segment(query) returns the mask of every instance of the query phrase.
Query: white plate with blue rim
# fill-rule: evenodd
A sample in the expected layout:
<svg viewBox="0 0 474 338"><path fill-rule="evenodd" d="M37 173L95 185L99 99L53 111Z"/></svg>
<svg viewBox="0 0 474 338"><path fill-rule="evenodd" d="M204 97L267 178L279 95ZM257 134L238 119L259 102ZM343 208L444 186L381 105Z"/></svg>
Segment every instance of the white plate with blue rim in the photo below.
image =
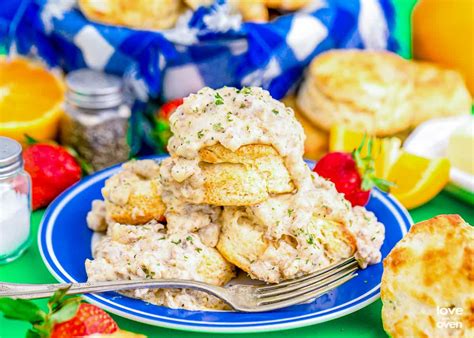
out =
<svg viewBox="0 0 474 338"><path fill-rule="evenodd" d="M321 323L350 314L372 303L379 297L382 272L382 262L359 271L358 276L312 302L293 306L275 311L256 313L242 313L231 311L193 311L159 306L111 292L83 295L86 300L110 312L135 321L153 325L182 330L208 332L256 332L288 329ZM39 250L43 260L49 270L58 281L66 283L85 282L87 278L84 263L87 258L92 259L91 244L93 233L86 225L86 215L90 208L93 200L102 198L101 191L106 179L120 170L118 165L93 174L85 178L60 195L48 208L41 223L38 235ZM375 189L371 192L371 197L366 208L375 213L379 221L385 225L386 237L381 250L384 259L394 246L406 233L413 222L405 208L391 196ZM154 156L153 159L160 161L165 157ZM312 167L313 163L307 162Z"/></svg>

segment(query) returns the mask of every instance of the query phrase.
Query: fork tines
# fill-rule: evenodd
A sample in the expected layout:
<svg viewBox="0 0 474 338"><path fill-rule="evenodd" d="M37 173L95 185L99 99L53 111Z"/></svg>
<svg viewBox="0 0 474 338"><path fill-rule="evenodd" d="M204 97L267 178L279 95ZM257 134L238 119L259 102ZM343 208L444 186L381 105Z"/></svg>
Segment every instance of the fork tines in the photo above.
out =
<svg viewBox="0 0 474 338"><path fill-rule="evenodd" d="M288 302L294 304L304 302L320 295L344 283L358 274L353 274L358 268L358 263L353 256L342 261L327 267L311 274L298 278L280 283L280 284L264 286L256 288L256 295L259 300L257 306L263 306L283 302Z"/></svg>

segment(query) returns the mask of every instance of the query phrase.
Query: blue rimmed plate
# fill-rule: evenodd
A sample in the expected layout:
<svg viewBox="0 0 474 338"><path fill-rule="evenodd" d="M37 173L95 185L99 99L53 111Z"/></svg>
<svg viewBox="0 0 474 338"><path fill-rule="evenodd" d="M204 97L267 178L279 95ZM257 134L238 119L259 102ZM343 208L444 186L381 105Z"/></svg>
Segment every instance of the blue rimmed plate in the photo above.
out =
<svg viewBox="0 0 474 338"><path fill-rule="evenodd" d="M143 323L171 328L207 332L250 332L280 330L304 326L323 322L349 314L366 306L376 300L379 296L382 267L381 263L360 271L358 276L329 293L312 302L270 312L254 313L245 313L218 311L191 311L164 307L150 304L143 301L126 297L113 292L84 295L88 301L118 315ZM93 233L86 225L86 215L94 199L102 199L101 190L106 179L121 169L119 165L98 172L84 179L59 196L48 208L41 223L38 235L39 250L48 269L59 282L84 282L87 278L83 262L88 258L92 258L91 249L91 241ZM406 210L390 195L374 190L367 206L386 227L386 238L382 248L383 257L386 257L395 244L402 238L413 222ZM153 159L160 160L164 157L154 156Z"/></svg>

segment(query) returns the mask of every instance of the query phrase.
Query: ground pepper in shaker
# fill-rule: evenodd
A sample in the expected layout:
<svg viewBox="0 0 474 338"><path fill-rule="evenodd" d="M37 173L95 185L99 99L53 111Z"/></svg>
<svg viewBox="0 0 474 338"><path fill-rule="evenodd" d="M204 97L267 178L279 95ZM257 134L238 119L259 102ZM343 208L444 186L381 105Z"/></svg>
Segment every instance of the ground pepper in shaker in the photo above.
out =
<svg viewBox="0 0 474 338"><path fill-rule="evenodd" d="M0 264L7 263L17 258L27 249L31 242L30 229L31 201L31 181L28 173L23 170L22 148L20 144L12 139L0 136Z"/></svg>
<svg viewBox="0 0 474 338"><path fill-rule="evenodd" d="M130 149L127 139L128 126L131 113L130 103L124 88L123 82L119 77L88 69L81 69L69 73L66 78L67 90L65 108L65 113L61 121L60 139L62 144L73 148L83 160L90 164L94 171L128 160L130 154Z"/></svg>

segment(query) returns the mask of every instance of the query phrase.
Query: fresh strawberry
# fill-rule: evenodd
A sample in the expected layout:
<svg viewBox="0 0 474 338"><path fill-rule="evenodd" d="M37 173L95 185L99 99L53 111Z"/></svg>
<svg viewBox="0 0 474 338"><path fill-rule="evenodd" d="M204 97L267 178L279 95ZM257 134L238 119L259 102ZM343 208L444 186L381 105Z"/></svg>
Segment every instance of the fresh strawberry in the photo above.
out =
<svg viewBox="0 0 474 338"><path fill-rule="evenodd" d="M157 146L156 148L157 152L165 152L167 145L168 141L172 134L170 128L169 122L169 118L183 102L183 98L180 98L169 101L162 105L160 109L155 113L155 127L153 133L154 138L156 142Z"/></svg>
<svg viewBox="0 0 474 338"><path fill-rule="evenodd" d="M48 144L39 143L29 146L23 153L23 157L25 170L30 174L32 181L32 189L33 209L36 209L47 206L51 201L63 191L81 178L81 167L73 156L61 146L53 144Z"/></svg>
<svg viewBox="0 0 474 338"><path fill-rule="evenodd" d="M81 297L66 297L67 288L58 291L48 300L48 313L43 312L34 302L21 299L0 298L0 312L3 312L5 318L20 320L25 320L31 323L33 327L28 330L27 337L46 338L59 338L82 337L94 334L109 334L118 331L118 326L108 314L96 306L81 302Z"/></svg>
<svg viewBox="0 0 474 338"><path fill-rule="evenodd" d="M162 119L168 120L169 118L174 112L183 102L183 98L178 98L167 102L161 106L161 108L159 112L159 117L164 118Z"/></svg>
<svg viewBox="0 0 474 338"><path fill-rule="evenodd" d="M392 183L380 178L375 177L374 162L372 155L372 139L369 139L367 146L369 155L365 157L361 157L361 152L365 144L365 137L361 145L351 153L333 152L327 154L319 160L313 170L315 172L334 183L337 191L344 194L346 199L354 206L358 205L363 206L367 204L370 196L370 190L375 186L384 191L388 191Z"/></svg>
<svg viewBox="0 0 474 338"><path fill-rule="evenodd" d="M105 312L101 309L93 305L85 303L81 303L74 317L67 321L54 325L53 329L51 333L51 338L66 338L74 336L86 336L90 334L99 333L105 334L112 333L118 330L118 327L114 320Z"/></svg>

